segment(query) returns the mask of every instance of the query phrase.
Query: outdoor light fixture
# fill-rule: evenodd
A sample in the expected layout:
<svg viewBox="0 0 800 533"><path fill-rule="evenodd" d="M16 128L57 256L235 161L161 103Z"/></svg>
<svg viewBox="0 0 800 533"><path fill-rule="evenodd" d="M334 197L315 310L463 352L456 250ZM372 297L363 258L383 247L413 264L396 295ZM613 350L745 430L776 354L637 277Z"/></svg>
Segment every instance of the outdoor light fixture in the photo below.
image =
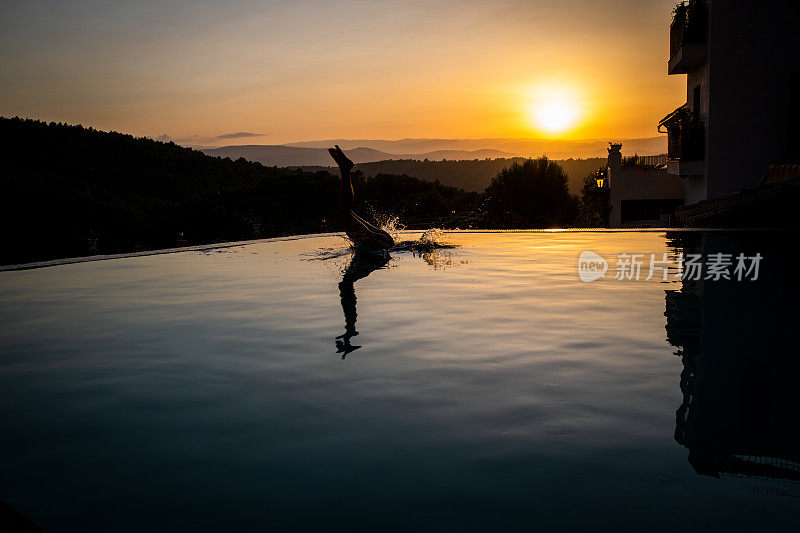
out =
<svg viewBox="0 0 800 533"><path fill-rule="evenodd" d="M602 188L604 187L605 177L605 171L599 168L596 172L596 181L598 188Z"/></svg>

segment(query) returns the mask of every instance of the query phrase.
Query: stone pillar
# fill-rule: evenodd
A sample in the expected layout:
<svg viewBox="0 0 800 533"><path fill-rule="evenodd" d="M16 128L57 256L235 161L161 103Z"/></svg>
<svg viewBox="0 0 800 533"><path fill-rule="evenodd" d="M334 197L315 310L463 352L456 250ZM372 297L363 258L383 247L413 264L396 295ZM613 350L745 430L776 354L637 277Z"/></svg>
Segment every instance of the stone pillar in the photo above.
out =
<svg viewBox="0 0 800 533"><path fill-rule="evenodd" d="M607 165L607 178L609 181L609 186L613 186L613 175L616 174L618 175L621 170L622 157L621 152L622 143L609 143Z"/></svg>
<svg viewBox="0 0 800 533"><path fill-rule="evenodd" d="M615 189L615 181L621 176L621 166L622 160L621 149L622 143L609 143L606 173L607 185L609 187L611 210L609 220L610 227L619 227L621 224L621 195L622 191L617 186Z"/></svg>

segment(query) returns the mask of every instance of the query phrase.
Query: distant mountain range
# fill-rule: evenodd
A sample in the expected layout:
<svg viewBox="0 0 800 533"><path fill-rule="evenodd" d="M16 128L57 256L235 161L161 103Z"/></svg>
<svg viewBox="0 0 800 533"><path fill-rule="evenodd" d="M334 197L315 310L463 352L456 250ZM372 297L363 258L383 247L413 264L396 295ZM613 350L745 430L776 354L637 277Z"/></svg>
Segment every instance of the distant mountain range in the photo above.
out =
<svg viewBox="0 0 800 533"><path fill-rule="evenodd" d="M535 139L424 139L378 140L330 139L328 140L296 142L279 145L241 145L216 148L198 148L208 155L226 157L233 159L243 158L270 166L330 166L332 162L326 148L337 144L341 146L355 163L364 163L388 160L406 159L439 161L444 160L465 160L522 157L536 157L543 155L556 159L605 157L609 139L571 141ZM621 140L624 154L654 155L666 152L666 136L646 138Z"/></svg>
<svg viewBox="0 0 800 533"><path fill-rule="evenodd" d="M332 146L339 142L332 142L324 148L290 146L286 145L251 145L229 146L217 148L204 148L200 149L206 154L212 156L228 157L234 160L243 157L248 160L262 163L267 166L331 166L333 162L327 150L327 146ZM470 151L460 150L438 150L429 152L405 154L390 153L368 147L353 147L347 149L347 155L356 163L363 163L389 160L408 159L422 160L427 159L434 161L449 160L465 160L513 157L513 154L508 153L497 150L486 149Z"/></svg>
<svg viewBox="0 0 800 533"><path fill-rule="evenodd" d="M609 141L622 142L624 154L654 155L666 152L666 136L644 138L628 139L561 140L506 138L462 139L417 139L411 138L398 140L338 139L284 143L284 146L311 148L326 148L335 144L346 150L362 147L370 148L392 154L421 155L444 150L464 151L468 152L490 150L502 152L498 157L520 156L525 157L534 157L545 155L554 159L603 157L607 155L606 149Z"/></svg>

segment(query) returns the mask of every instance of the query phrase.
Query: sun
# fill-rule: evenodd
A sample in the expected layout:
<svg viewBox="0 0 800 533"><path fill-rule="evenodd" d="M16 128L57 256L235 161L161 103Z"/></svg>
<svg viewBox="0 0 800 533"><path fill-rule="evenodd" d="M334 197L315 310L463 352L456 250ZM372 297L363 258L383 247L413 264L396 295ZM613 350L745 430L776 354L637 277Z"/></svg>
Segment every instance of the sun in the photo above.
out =
<svg viewBox="0 0 800 533"><path fill-rule="evenodd" d="M574 89L568 88L561 85L547 85L538 87L529 93L527 110L529 125L542 134L549 137L561 136L575 129L580 121L583 114L577 93Z"/></svg>
<svg viewBox="0 0 800 533"><path fill-rule="evenodd" d="M534 106L532 110L532 118L536 127L545 132L552 134L559 134L564 133L572 128L575 124L579 115L577 108L573 103L564 100L559 101L541 102Z"/></svg>

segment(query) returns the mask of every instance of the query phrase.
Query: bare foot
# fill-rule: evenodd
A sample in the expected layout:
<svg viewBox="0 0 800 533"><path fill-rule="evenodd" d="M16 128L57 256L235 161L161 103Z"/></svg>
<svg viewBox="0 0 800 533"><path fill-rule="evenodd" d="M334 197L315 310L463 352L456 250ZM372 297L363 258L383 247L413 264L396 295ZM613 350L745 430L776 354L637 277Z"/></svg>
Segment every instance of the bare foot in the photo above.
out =
<svg viewBox="0 0 800 533"><path fill-rule="evenodd" d="M342 172L349 172L353 168L354 164L343 152L338 145L335 145L335 148L329 148L328 150L333 159L334 159Z"/></svg>

